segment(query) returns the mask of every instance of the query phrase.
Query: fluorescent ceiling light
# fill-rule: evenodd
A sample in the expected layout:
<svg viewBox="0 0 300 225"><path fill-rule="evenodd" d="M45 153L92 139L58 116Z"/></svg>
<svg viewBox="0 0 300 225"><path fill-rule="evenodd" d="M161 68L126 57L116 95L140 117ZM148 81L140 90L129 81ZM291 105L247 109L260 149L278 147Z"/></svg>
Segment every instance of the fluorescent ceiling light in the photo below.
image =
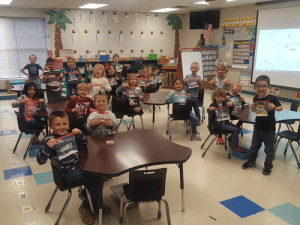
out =
<svg viewBox="0 0 300 225"><path fill-rule="evenodd" d="M84 5L79 7L79 8L94 9L100 8L109 5L107 4L100 4L91 3Z"/></svg>
<svg viewBox="0 0 300 225"><path fill-rule="evenodd" d="M150 12L168 12L172 11L179 10L178 8L163 8L161 9L153 10Z"/></svg>
<svg viewBox="0 0 300 225"><path fill-rule="evenodd" d="M236 1L234 0L227 0L227 2Z"/></svg>
<svg viewBox="0 0 300 225"><path fill-rule="evenodd" d="M13 0L0 0L0 5L9 5L12 1Z"/></svg>
<svg viewBox="0 0 300 225"><path fill-rule="evenodd" d="M193 3L195 4L209 4L209 3L205 1L202 1L198 2Z"/></svg>

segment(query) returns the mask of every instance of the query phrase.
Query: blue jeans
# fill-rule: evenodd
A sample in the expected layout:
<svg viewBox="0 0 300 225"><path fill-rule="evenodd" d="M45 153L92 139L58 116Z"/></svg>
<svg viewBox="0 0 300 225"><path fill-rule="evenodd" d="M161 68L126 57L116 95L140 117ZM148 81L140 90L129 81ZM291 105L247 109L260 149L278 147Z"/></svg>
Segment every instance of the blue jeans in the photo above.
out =
<svg viewBox="0 0 300 225"><path fill-rule="evenodd" d="M267 168L272 169L273 167L272 161L273 161L274 148L275 132L275 131L264 132L254 128L251 146L250 149L250 155L248 161L253 164L254 163L256 162L256 157L257 159L258 152L264 142L265 148L264 150L266 154L266 158L264 164L265 168Z"/></svg>
<svg viewBox="0 0 300 225"><path fill-rule="evenodd" d="M200 115L199 104L198 100L194 101L191 101L192 105L192 107L194 110L195 114L199 121L200 121Z"/></svg>
<svg viewBox="0 0 300 225"><path fill-rule="evenodd" d="M228 131L232 133L233 134L229 137L229 141L233 142L232 143L233 148L234 147L238 147L239 145L239 136L238 136L241 130L240 128L235 125L234 125L230 123L229 124L225 124L220 126L219 128L218 126L218 130L223 131Z"/></svg>
<svg viewBox="0 0 300 225"><path fill-rule="evenodd" d="M32 119L26 123L26 127L29 129L38 130L35 133L36 137L40 137L39 136L41 132L41 130L43 130L46 126L46 122L44 121L42 121L38 119Z"/></svg>
<svg viewBox="0 0 300 225"><path fill-rule="evenodd" d="M81 171L79 167L74 167L74 169L69 170L65 176L64 182L74 185L79 185L77 186L83 185L87 188L90 193L94 209L99 207L98 206L99 194L99 189L100 183L99 185L98 177L86 174L85 174ZM91 211L90 205L89 204L88 199L85 199L82 204L82 207L87 210Z"/></svg>
<svg viewBox="0 0 300 225"><path fill-rule="evenodd" d="M198 121L199 121L197 117L191 112L190 113L190 118L191 126L192 134L195 134L197 131L197 129L196 129Z"/></svg>
<svg viewBox="0 0 300 225"><path fill-rule="evenodd" d="M78 96L77 91L77 87L78 83L70 84L68 82L67 87L67 98L70 99L72 95L72 89L76 90L75 91L76 96Z"/></svg>

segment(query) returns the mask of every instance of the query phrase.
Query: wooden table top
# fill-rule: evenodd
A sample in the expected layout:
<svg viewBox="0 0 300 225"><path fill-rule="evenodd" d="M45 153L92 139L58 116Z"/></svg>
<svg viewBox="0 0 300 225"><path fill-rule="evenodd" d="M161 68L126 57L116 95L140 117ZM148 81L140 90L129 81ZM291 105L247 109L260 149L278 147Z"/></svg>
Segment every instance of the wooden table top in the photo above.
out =
<svg viewBox="0 0 300 225"><path fill-rule="evenodd" d="M165 92L155 92L157 93L153 93L145 94L143 96L143 100L142 100L144 104L155 105L161 105L170 104L165 101L166 98L169 93Z"/></svg>
<svg viewBox="0 0 300 225"><path fill-rule="evenodd" d="M91 136L87 136L88 144L88 150L79 152L80 158L82 159L81 168L84 171L93 174L104 176L118 176L132 170L147 166L163 164L168 164L183 163L188 160L191 155L192 151L190 148L173 143L155 131L151 130L143 130L136 129L131 131L99 137ZM111 147L106 144L107 140L112 140L115 142Z"/></svg>
<svg viewBox="0 0 300 225"><path fill-rule="evenodd" d="M244 105L244 107L240 110L234 110L232 113L232 114L240 119L244 122L246 123L250 123L255 124L255 122L256 118L255 113L250 110L250 105ZM283 122L292 120L296 121L300 121L300 112L296 112L284 109L281 111L276 111L275 114L275 118L276 122Z"/></svg>

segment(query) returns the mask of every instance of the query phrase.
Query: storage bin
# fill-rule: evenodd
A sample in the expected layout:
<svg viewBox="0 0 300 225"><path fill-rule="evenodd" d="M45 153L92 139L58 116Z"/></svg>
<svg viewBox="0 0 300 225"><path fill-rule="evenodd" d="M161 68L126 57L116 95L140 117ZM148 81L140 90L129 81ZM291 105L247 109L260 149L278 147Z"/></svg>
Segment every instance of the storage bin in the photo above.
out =
<svg viewBox="0 0 300 225"><path fill-rule="evenodd" d="M100 55L100 61L109 61L109 55Z"/></svg>
<svg viewBox="0 0 300 225"><path fill-rule="evenodd" d="M250 150L246 148L245 147L243 152L239 152L232 149L231 150L231 155L235 157L243 160L247 160L248 159L250 154Z"/></svg>
<svg viewBox="0 0 300 225"><path fill-rule="evenodd" d="M156 60L157 58L157 54L149 54L149 60Z"/></svg>

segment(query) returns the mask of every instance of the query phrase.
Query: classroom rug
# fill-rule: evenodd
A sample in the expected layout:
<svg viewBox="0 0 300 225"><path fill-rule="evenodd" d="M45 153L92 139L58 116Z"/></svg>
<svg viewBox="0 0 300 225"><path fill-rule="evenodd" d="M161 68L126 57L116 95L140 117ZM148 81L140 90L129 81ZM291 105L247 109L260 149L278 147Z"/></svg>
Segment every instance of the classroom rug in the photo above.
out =
<svg viewBox="0 0 300 225"><path fill-rule="evenodd" d="M240 217L243 218L247 217L251 215L256 214L265 210L265 209L261 207L255 203L248 199L242 195L237 197L223 201L220 202L221 204L227 208Z"/></svg>
<svg viewBox="0 0 300 225"><path fill-rule="evenodd" d="M0 96L0 100L12 100L17 99L17 95L12 95L8 96Z"/></svg>
<svg viewBox="0 0 300 225"><path fill-rule="evenodd" d="M277 206L268 210L270 212L281 219L292 225L299 225L300 223L300 208L297 207L289 203L286 203L279 206Z"/></svg>
<svg viewBox="0 0 300 225"><path fill-rule="evenodd" d="M53 178L53 174L51 170L50 172L47 172L36 174L33 175L35 179L37 185L45 184L54 182Z"/></svg>
<svg viewBox="0 0 300 225"><path fill-rule="evenodd" d="M13 179L23 177L32 175L32 171L30 167L31 166L24 166L26 167L21 167L12 169L4 170L3 173L4 171L4 176L5 180Z"/></svg>

